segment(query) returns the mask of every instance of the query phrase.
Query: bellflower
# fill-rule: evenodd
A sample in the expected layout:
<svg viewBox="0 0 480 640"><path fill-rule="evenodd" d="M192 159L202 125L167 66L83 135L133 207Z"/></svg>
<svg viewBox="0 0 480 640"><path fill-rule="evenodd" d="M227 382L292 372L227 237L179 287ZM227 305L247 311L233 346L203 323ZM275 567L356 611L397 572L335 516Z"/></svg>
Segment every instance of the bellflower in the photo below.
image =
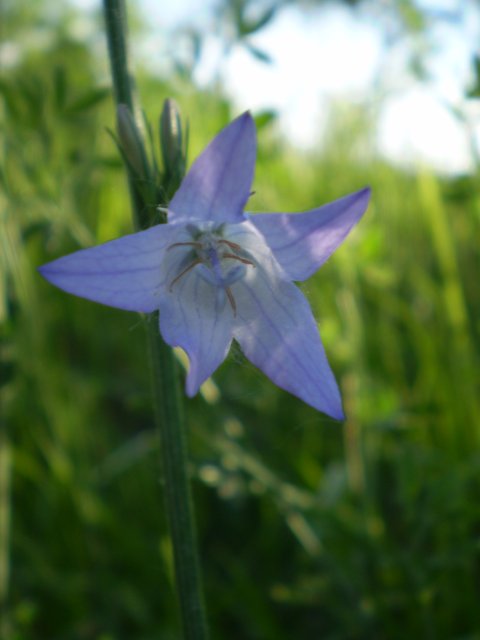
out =
<svg viewBox="0 0 480 640"><path fill-rule="evenodd" d="M186 392L191 397L225 359L233 338L237 341L246 357L275 383L317 409L337 419L343 418L340 394L326 357L310 305L293 281L303 281L314 273L339 245L366 209L371 191L367 188L313 210L296 214L275 213L251 215L244 212L253 181L256 147L254 123L249 113L245 113L220 132L196 160L168 206L168 222L58 259L40 268L42 275L53 284L70 293L120 309L148 313L159 310L160 333L169 345L181 347L188 355L190 366L186 381Z"/></svg>

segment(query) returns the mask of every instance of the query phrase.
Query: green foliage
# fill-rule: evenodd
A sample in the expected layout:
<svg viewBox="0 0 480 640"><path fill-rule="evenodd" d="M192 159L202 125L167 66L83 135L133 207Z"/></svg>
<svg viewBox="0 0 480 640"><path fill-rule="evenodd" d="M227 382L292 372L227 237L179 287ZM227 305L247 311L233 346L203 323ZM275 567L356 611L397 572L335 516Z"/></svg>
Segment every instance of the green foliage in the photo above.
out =
<svg viewBox="0 0 480 640"><path fill-rule="evenodd" d="M480 56L474 56L473 63L474 80L472 85L469 89L467 93L468 97L473 98L480 98Z"/></svg>
<svg viewBox="0 0 480 640"><path fill-rule="evenodd" d="M480 436L478 387L480 294L477 281L480 202L478 176L445 180L426 170L410 175L366 153L371 125L361 114L339 113L319 154L305 157L284 146L274 134L272 113L260 117L259 164L251 204L253 210L301 210L371 184L374 196L369 213L340 250L304 288L317 314L325 345L341 383L348 420L337 425L275 387L235 350L209 385L187 406L206 592L215 639L477 638L479 627ZM140 318L68 296L42 282L34 267L67 252L130 231L128 195L118 153L106 130L115 121L111 103L96 78L94 57L88 47L61 36L43 56L30 54L1 81L0 235L1 513L13 510L9 546L0 526L0 569L9 568L10 581L0 629L9 640L128 639L177 638L170 552L159 484L158 442L153 430L143 322ZM176 87L176 96L191 124L190 161L231 116L228 104L219 96ZM138 87L152 122L172 86L145 76ZM11 481L11 502L4 490Z"/></svg>

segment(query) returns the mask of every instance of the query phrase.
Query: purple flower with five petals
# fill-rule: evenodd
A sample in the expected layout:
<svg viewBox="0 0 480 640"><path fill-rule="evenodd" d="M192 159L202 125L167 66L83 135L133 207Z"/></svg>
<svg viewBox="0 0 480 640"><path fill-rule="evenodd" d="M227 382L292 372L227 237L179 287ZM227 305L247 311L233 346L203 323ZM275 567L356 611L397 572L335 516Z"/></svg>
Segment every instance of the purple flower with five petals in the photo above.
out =
<svg viewBox="0 0 480 640"><path fill-rule="evenodd" d="M255 128L250 113L245 113L220 132L196 160L168 206L168 222L115 240L62 257L41 267L40 272L50 282L69 293L121 309L147 313L159 310L160 332L168 345L181 347L189 356L190 366L186 381L186 392L191 397L226 358L233 338L237 341L246 357L275 383L317 409L337 419L343 418L340 393L326 357L314 318L306 298L292 281L304 281L326 261L366 210L370 193L367 188L316 209L296 214L275 213L250 215L243 211L251 192L256 152Z"/></svg>

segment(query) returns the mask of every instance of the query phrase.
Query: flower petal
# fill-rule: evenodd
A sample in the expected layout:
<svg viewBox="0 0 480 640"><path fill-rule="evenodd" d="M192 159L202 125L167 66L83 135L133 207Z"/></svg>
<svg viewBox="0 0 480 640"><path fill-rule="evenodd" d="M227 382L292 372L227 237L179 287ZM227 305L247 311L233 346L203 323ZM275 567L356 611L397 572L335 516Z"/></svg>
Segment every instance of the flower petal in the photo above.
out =
<svg viewBox="0 0 480 640"><path fill-rule="evenodd" d="M193 268L167 289L160 302L160 328L163 338L169 345L181 347L188 354L190 366L186 382L186 391L189 396L195 395L203 382L213 373L226 357L232 340L233 311L228 304L226 296L222 296L223 290L210 284L197 273L197 268ZM186 270L177 263L178 268L170 268L170 284L179 273L178 269Z"/></svg>
<svg viewBox="0 0 480 640"><path fill-rule="evenodd" d="M243 211L250 194L251 186L253 180L256 151L255 128L251 115L246 112L221 131L194 162L185 178L169 204L169 219L176 221L189 218L219 222L241 222L243 218Z"/></svg>
<svg viewBox="0 0 480 640"><path fill-rule="evenodd" d="M267 268L257 268L254 276L236 283L232 288L236 301L238 310L234 330L234 337L239 343L246 357L269 377L277 385L295 395L315 408L339 420L344 418L339 390L327 360L314 318L307 300L296 286L274 273L275 269Z"/></svg>
<svg viewBox="0 0 480 640"><path fill-rule="evenodd" d="M366 210L370 195L370 189L366 188L316 209L307 212L295 214L276 213L252 215L248 218L263 235L278 261L290 279L300 281L307 279L321 266L341 243Z"/></svg>
<svg viewBox="0 0 480 640"><path fill-rule="evenodd" d="M125 236L95 247L81 250L39 267L39 271L44 278L61 289L75 295L113 307L140 312L151 312L159 308L159 291L162 281L160 268L165 248L169 243L176 225L158 225L147 230Z"/></svg>

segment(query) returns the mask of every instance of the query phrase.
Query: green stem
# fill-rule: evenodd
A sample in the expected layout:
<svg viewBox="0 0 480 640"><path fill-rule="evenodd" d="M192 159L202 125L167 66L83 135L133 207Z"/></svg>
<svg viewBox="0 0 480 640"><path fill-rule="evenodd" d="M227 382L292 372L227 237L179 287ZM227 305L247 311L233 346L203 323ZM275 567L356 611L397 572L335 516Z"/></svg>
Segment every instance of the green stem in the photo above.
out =
<svg viewBox="0 0 480 640"><path fill-rule="evenodd" d="M161 446L164 480L164 489L173 547L176 579L185 637L192 640L204 639L208 637L202 592L192 504L188 472L188 461L186 437L181 409L177 364L172 349L161 339L158 329L158 315L154 314L148 320L148 335L154 383L154 400L157 419L161 427Z"/></svg>
<svg viewBox="0 0 480 640"><path fill-rule="evenodd" d="M117 105L123 104L127 106L132 114L134 114L134 99L131 82L128 59L126 9L124 0L103 0L106 31L115 99ZM149 226L148 209L143 202L135 186L135 178L127 171L127 176L132 209L133 220L136 230L143 229Z"/></svg>
<svg viewBox="0 0 480 640"><path fill-rule="evenodd" d="M187 447L181 400L179 391L178 368L172 349L161 339L158 328L158 313L148 319L148 338L152 367L152 384L155 408L155 415L161 438L162 464L164 479L164 491L174 557L176 583L184 635L186 640L205 640L208 636L199 567L195 525L189 481ZM125 104L134 112L133 98L128 70L128 57L126 35L126 13L124 0L103 0L111 66L117 104ZM132 196L132 212L136 228L140 228L147 208L135 189L133 176L129 175L130 192Z"/></svg>
<svg viewBox="0 0 480 640"><path fill-rule="evenodd" d="M131 88L129 67L128 60L127 37L127 26L125 2L121 0L114 1L108 0L104 0L104 10L108 45L115 98L117 104L126 104L131 112L133 109L133 96Z"/></svg>

